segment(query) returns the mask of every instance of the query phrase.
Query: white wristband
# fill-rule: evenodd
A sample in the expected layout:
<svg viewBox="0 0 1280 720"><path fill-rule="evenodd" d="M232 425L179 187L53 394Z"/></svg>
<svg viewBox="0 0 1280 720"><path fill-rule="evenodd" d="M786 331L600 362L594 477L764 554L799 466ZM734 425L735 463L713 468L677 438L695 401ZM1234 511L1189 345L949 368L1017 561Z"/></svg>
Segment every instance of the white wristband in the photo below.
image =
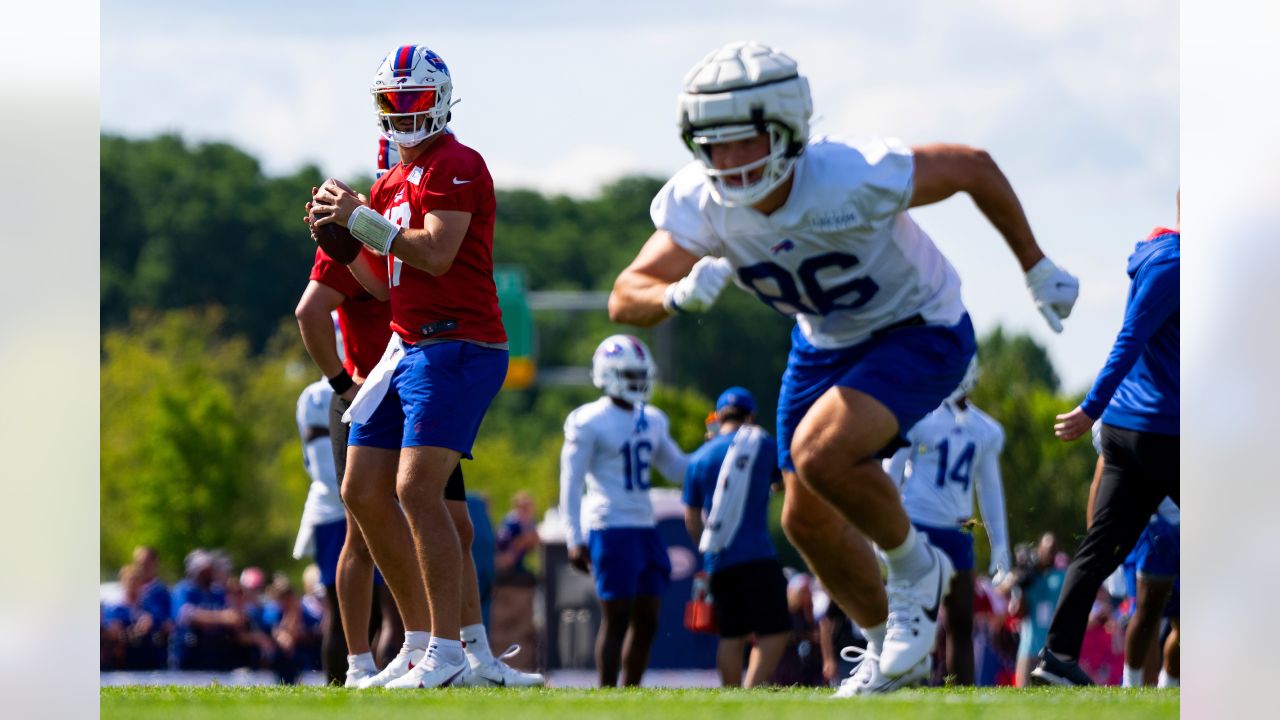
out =
<svg viewBox="0 0 1280 720"><path fill-rule="evenodd" d="M678 283L670 283L664 292L663 303L663 308L668 314L673 315L684 312L676 303L673 296Z"/></svg>
<svg viewBox="0 0 1280 720"><path fill-rule="evenodd" d="M387 254L393 241L400 229L397 225L370 208L362 205L353 212L348 220L348 229L353 236L375 252L381 255Z"/></svg>

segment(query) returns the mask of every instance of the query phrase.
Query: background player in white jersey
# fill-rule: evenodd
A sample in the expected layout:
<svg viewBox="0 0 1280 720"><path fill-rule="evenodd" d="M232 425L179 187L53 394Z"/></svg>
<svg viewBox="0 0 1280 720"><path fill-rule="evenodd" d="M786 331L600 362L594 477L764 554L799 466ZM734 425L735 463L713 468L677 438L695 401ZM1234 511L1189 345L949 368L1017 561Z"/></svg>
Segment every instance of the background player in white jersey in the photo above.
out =
<svg viewBox="0 0 1280 720"><path fill-rule="evenodd" d="M665 546L656 529L650 497L650 467L657 467L668 480L682 482L689 461L670 436L668 419L663 412L647 404L657 372L650 351L639 339L628 335L615 335L605 339L593 354L592 379L605 396L572 411L565 422L565 439L561 459L561 516L566 520L569 561L581 571L592 571L603 614L596 645L596 664L601 687L617 686L620 662L623 685L640 685L657 627L661 595L669 579L671 569Z"/></svg>
<svg viewBox="0 0 1280 720"><path fill-rule="evenodd" d="M303 451L304 466L311 480L293 553L295 560L310 555L314 557L325 592L326 613L322 631L322 661L329 684L341 683L345 669L341 661L345 653L336 586L338 562L346 534L346 514L341 499L330 435L329 408L334 393L327 379L322 379L305 387L297 401L296 419ZM339 652L330 652L336 643Z"/></svg>
<svg viewBox="0 0 1280 720"><path fill-rule="evenodd" d="M965 527L973 516L973 495L976 490L982 517L991 545L990 573L998 585L1011 566L1004 498L999 462L1005 435L1000 424L967 400L977 376L976 357L957 391L904 435L909 444L894 455L890 474L902 488L904 507L914 526L950 558L956 571L945 604L946 673L959 685L974 685L973 612L975 559L972 534Z"/></svg>
<svg viewBox="0 0 1280 720"><path fill-rule="evenodd" d="M682 169L661 190L650 208L657 230L616 282L608 304L612 320L649 327L678 312L707 311L729 279L798 322L779 400L778 423L779 458L787 488L782 526L843 609L870 635L870 653L850 682L862 684L879 671L903 684L927 676L938 609L952 573L950 560L915 535L894 485L875 458L956 389L977 346L960 296L958 275L906 211L965 191L1001 234L1020 264L1037 305L1055 331L1074 305L1079 282L1044 257L1008 180L985 152L959 144L909 148L890 140L848 141L808 137L812 106L808 84L790 57L757 43L731 43L705 57L686 77L678 108L683 139L698 160ZM884 549L890 565L887 593L866 537Z"/></svg>

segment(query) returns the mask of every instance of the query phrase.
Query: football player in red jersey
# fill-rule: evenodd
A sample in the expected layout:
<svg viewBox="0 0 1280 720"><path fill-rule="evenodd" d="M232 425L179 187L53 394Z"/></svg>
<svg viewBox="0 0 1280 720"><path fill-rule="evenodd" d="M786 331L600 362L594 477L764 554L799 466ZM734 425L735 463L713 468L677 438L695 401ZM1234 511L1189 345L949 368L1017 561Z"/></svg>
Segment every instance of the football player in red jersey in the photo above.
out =
<svg viewBox="0 0 1280 720"><path fill-rule="evenodd" d="M402 162L374 183L368 203L347 186L331 178L315 194L306 209L314 226L337 221L368 248L349 268L372 294L390 299L392 339L378 366L370 374L347 414L352 423L347 471L341 491L402 611L407 634L427 630L426 608L429 600L431 639L426 653L387 688L447 686L470 681L501 685L541 684L541 676L518 673L496 659L467 660L461 643L483 625L459 626L464 597L462 545L445 503L445 485L462 457L469 457L482 417L503 383L507 367L507 345L492 274L492 248L495 201L492 180L481 156L446 131L453 83L443 60L424 45L406 45L393 50L379 67L371 89L385 138L397 144ZM385 264L368 260L385 255Z"/></svg>

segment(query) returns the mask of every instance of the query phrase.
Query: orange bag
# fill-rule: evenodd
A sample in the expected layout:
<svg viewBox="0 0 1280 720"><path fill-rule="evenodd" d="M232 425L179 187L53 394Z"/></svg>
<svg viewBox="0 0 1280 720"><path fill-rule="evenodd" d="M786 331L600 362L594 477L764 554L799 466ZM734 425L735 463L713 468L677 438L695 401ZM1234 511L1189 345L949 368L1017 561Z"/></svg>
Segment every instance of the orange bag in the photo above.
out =
<svg viewBox="0 0 1280 720"><path fill-rule="evenodd" d="M709 591L706 572L698 572L693 579L692 597L685 605L684 626L688 631L698 633L717 634L718 630L715 619L713 599Z"/></svg>

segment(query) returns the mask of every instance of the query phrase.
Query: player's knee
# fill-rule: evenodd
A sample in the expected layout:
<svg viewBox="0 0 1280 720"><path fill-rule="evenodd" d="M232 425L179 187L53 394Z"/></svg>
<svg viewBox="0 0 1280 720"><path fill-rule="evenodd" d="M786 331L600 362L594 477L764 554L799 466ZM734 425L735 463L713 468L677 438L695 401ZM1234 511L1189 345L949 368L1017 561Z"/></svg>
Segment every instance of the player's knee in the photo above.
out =
<svg viewBox="0 0 1280 720"><path fill-rule="evenodd" d="M839 481L853 464L829 443L809 442L799 442L793 442L791 454L798 474L805 482L819 492L824 492L824 488L831 483ZM839 472L842 467L846 472Z"/></svg>
<svg viewBox="0 0 1280 720"><path fill-rule="evenodd" d="M346 506L355 515L360 515L367 508L374 499L373 495L367 484L353 483L348 478L343 481L340 491L341 498Z"/></svg>
<svg viewBox="0 0 1280 720"><path fill-rule="evenodd" d="M784 532L793 543L800 547L811 547L814 541L822 537L822 535L829 530L821 525L814 514L809 512L799 503L788 503L784 506L781 521Z"/></svg>

